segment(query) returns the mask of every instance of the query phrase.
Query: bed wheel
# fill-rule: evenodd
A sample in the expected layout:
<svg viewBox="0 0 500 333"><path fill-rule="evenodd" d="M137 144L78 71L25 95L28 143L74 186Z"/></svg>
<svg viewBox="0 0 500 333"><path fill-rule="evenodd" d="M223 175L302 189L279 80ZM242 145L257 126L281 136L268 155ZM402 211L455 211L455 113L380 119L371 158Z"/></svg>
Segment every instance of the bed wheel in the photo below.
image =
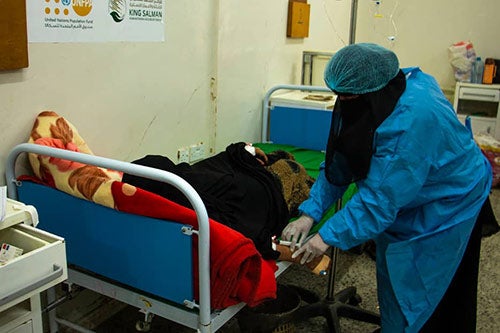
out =
<svg viewBox="0 0 500 333"><path fill-rule="evenodd" d="M137 331L142 332L149 332L151 328L151 324L153 316L153 314L151 313L146 313L145 315L145 319L143 320L139 320L137 321L135 326Z"/></svg>
<svg viewBox="0 0 500 333"><path fill-rule="evenodd" d="M146 332L150 331L151 327L151 323L147 323L144 321L140 320L138 321L137 321L135 326L137 331L142 332Z"/></svg>

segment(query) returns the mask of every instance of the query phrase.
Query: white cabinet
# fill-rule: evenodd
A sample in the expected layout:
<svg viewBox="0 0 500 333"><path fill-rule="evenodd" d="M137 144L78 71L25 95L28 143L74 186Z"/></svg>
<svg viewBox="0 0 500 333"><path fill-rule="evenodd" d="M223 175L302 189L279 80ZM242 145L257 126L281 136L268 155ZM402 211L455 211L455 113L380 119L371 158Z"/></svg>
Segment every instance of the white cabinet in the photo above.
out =
<svg viewBox="0 0 500 333"><path fill-rule="evenodd" d="M43 331L40 301L39 293L67 279L66 255L64 239L29 225L33 212L37 212L31 207L7 198L6 215L0 223L0 247L3 243L23 249L23 254L0 264L0 332L13 332L18 333L22 332L39 333Z"/></svg>
<svg viewBox="0 0 500 333"><path fill-rule="evenodd" d="M466 117L470 115L472 129L475 134L480 133L487 133L500 140L500 85L492 85L476 84L457 82L455 91L454 102L454 107L460 120L464 122Z"/></svg>

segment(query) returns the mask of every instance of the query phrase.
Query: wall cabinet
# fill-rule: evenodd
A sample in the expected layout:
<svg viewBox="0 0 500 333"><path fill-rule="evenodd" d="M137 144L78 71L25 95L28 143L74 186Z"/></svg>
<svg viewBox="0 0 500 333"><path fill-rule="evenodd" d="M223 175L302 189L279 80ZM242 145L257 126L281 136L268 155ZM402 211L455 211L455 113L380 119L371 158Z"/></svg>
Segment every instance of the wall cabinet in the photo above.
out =
<svg viewBox="0 0 500 333"><path fill-rule="evenodd" d="M34 208L13 200L7 199L6 208L6 215L0 223L0 245L5 244L23 249L22 255L0 263L0 332L19 333L23 332L38 333L43 333L40 296L41 292L67 279L66 253L64 239L31 226L33 220L37 215Z"/></svg>
<svg viewBox="0 0 500 333"><path fill-rule="evenodd" d="M500 139L500 85L496 84L494 85L476 84L457 82L454 97L454 107L460 120L464 122L466 117L470 115L471 121L472 129L475 134L481 133L485 133L489 134L497 139Z"/></svg>

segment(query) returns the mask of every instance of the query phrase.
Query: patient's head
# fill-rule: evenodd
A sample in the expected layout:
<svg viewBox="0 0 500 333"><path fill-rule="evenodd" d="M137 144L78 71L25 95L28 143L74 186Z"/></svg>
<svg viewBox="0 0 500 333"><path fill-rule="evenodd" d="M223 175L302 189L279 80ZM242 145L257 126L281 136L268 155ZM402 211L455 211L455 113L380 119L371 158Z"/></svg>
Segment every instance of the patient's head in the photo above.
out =
<svg viewBox="0 0 500 333"><path fill-rule="evenodd" d="M276 162L281 159L286 159L295 161L293 154L283 150L275 150L277 151L273 151L267 154L268 164L270 165Z"/></svg>

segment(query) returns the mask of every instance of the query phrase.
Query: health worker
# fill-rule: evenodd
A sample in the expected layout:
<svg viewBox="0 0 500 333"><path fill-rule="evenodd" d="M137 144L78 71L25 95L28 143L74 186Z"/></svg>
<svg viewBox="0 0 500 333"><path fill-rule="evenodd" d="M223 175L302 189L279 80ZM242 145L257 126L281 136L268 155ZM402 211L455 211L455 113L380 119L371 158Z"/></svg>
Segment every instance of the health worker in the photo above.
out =
<svg viewBox="0 0 500 333"><path fill-rule="evenodd" d="M476 316L477 283L480 243L480 223L477 218L483 204L488 197L492 180L491 166L475 143L469 130L460 123L451 105L445 97L435 79L417 67L400 69L397 56L391 51L376 44L360 43L347 46L338 51L327 64L324 77L327 86L337 94L326 151L320 174L313 186L308 199L299 206L301 217L287 226L282 233L282 239L292 241L292 246L302 243L313 225L321 220L324 212L341 197L349 184L355 183L358 190L342 209L326 221L317 234L295 251L294 256L303 255L301 262L305 263L322 254L331 246L346 250L372 239L376 242L377 283L382 332L475 332Z"/></svg>

